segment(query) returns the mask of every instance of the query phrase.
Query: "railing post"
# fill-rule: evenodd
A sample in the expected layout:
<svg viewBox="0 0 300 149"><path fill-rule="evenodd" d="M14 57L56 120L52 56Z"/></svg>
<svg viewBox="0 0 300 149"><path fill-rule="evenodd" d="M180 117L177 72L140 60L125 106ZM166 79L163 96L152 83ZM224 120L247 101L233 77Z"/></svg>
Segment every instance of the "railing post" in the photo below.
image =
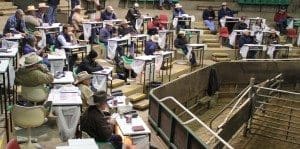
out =
<svg viewBox="0 0 300 149"><path fill-rule="evenodd" d="M243 134L245 137L250 130L251 124L251 123L255 108L255 101L256 103L254 95L255 93L253 86L255 85L255 78L250 78L249 86L250 88L248 95L248 98L250 98L250 103L251 105L249 111L249 118L248 123L245 124L245 126Z"/></svg>

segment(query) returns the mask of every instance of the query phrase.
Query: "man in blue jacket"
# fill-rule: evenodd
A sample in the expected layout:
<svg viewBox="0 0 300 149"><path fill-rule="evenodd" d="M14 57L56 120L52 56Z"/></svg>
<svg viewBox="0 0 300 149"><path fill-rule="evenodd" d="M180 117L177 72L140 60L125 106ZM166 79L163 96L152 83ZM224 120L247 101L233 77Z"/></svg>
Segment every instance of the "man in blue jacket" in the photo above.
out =
<svg viewBox="0 0 300 149"><path fill-rule="evenodd" d="M12 33L17 34L21 33L22 34L26 32L27 31L24 19L23 18L24 14L23 10L19 9L18 8L14 15L10 16L7 21L4 28L3 33L4 35L8 33Z"/></svg>
<svg viewBox="0 0 300 149"><path fill-rule="evenodd" d="M216 33L216 29L214 21L215 17L215 13L211 5L210 7L209 5L208 9L204 10L202 17L204 21L204 24L208 27L212 34L213 32L214 34Z"/></svg>
<svg viewBox="0 0 300 149"><path fill-rule="evenodd" d="M250 36L250 31L248 30L244 30L243 33L244 34L240 37L239 42L239 47L241 48L246 44L255 44L255 42L253 38L253 37ZM249 50L247 56L247 58L253 59L253 57L254 59L257 52L256 50Z"/></svg>
<svg viewBox="0 0 300 149"><path fill-rule="evenodd" d="M159 49L158 42L157 44L159 36L157 33L156 35L152 35L151 37L152 38L147 41L146 40L145 48L145 52L144 50L145 55L153 55L156 50Z"/></svg>
<svg viewBox="0 0 300 149"><path fill-rule="evenodd" d="M112 6L107 6L105 10L101 12L100 16L102 17L100 18L102 21L105 20L112 20L117 19L116 14L115 16L114 10Z"/></svg>

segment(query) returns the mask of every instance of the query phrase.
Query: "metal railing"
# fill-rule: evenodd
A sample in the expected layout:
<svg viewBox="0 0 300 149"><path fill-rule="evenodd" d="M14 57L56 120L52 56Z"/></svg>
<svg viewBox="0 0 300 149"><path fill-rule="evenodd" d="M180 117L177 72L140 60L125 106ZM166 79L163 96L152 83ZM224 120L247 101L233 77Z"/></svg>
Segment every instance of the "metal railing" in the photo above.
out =
<svg viewBox="0 0 300 149"><path fill-rule="evenodd" d="M210 128L202 121L196 116L191 112L176 99L174 97L170 96L163 98L157 101L161 104L164 104L163 101L170 100L172 100L174 102L187 113L192 117L192 119L185 121L184 122L180 120L181 122L181 124L185 125L190 123L194 121L196 121L207 130L216 138L226 146L227 148L232 149L234 148L229 144L229 143L224 140L215 132Z"/></svg>

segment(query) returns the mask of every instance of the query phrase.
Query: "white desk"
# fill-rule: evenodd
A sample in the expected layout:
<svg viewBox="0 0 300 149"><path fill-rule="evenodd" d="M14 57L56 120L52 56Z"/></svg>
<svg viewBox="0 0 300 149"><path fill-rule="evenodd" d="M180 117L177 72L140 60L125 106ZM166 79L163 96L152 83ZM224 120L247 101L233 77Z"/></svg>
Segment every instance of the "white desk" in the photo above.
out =
<svg viewBox="0 0 300 149"><path fill-rule="evenodd" d="M103 70L94 72L93 73L94 76L97 77L97 75L101 75L106 77L106 93L108 90L108 84L107 83L109 79L108 80L109 76L112 77L112 72L114 68L112 67L104 67ZM112 79L110 79L111 89L110 87L110 92L112 92Z"/></svg>
<svg viewBox="0 0 300 149"><path fill-rule="evenodd" d="M87 55L87 45L74 44L72 45L62 46L61 48L65 49L67 57L68 63L69 64L70 64L69 60L69 56L70 58L73 54L77 54L81 53L82 61L84 57L84 54ZM70 70L70 65L68 65L68 70Z"/></svg>
<svg viewBox="0 0 300 149"><path fill-rule="evenodd" d="M64 49L56 49L55 52L52 52L48 54L48 60L66 60L66 53Z"/></svg>
<svg viewBox="0 0 300 149"><path fill-rule="evenodd" d="M48 97L48 101L52 101L52 105L55 106L80 106L82 105L82 101L80 93L80 91L77 87L73 86L69 88L64 88L67 86L64 86L59 89L51 89L51 90ZM69 86L71 85L66 85Z"/></svg>
<svg viewBox="0 0 300 149"><path fill-rule="evenodd" d="M18 52L18 48L11 48L6 50L8 51L6 52L0 52L0 58L9 58L13 60L14 64L14 65L17 69L18 59L18 55L17 57Z"/></svg>
<svg viewBox="0 0 300 149"><path fill-rule="evenodd" d="M292 49L292 45L290 44L283 45L281 44L272 44L268 46L267 53L272 60L274 57L274 53L279 50L283 50L281 51L285 50L287 58L289 53Z"/></svg>
<svg viewBox="0 0 300 149"><path fill-rule="evenodd" d="M59 29L61 27L60 24L61 23L55 23L51 25L47 24L48 25L44 24L42 25L44 26L34 27L37 29L47 30L52 29Z"/></svg>
<svg viewBox="0 0 300 149"><path fill-rule="evenodd" d="M154 52L154 55L161 55L163 58L164 63L165 61L166 67L168 69L161 69L162 75L162 83L164 80L164 71L166 72L166 76L167 74L169 78L169 82L171 79L172 62L173 56L173 52L169 51L158 51Z"/></svg>
<svg viewBox="0 0 300 149"><path fill-rule="evenodd" d="M195 33L197 37L197 43L200 43L200 38L202 34L203 36L204 31L199 29L183 29L183 31L188 32L192 33L191 34ZM191 38L192 37L189 37L189 43Z"/></svg>
<svg viewBox="0 0 300 149"><path fill-rule="evenodd" d="M13 36L5 37L7 36L3 37L3 39L8 40L20 40L24 38L21 34L14 34Z"/></svg>
<svg viewBox="0 0 300 149"><path fill-rule="evenodd" d="M205 44L186 44L187 47L189 51L188 52L187 57L190 57L191 52L193 51L197 51L197 53L196 57L197 57L199 58L201 67L203 67L204 56L204 52L207 48L206 49L207 45ZM195 50L195 49L199 49L200 50Z"/></svg>
<svg viewBox="0 0 300 149"><path fill-rule="evenodd" d="M117 116L116 119L117 124L119 127L123 135L128 136L138 135L151 134L151 132L147 125L145 123L142 119L142 118L138 116L137 118L132 118L132 122L130 123L126 123L126 119L124 115L122 118L119 116ZM134 126L143 126L144 130L142 131L133 131L132 127Z"/></svg>
<svg viewBox="0 0 300 149"><path fill-rule="evenodd" d="M117 108L118 112L118 113L122 113L131 111L133 109L133 105L128 101L128 102L127 106L125 100L126 100L126 96L117 96L115 97L111 100L107 101L108 106L111 108ZM113 101L116 100L117 100L117 105L113 105Z"/></svg>
<svg viewBox="0 0 300 149"><path fill-rule="evenodd" d="M94 139L69 139L68 141L68 145L70 146L57 146L56 149L88 149L86 148L91 149L98 149L98 147Z"/></svg>
<svg viewBox="0 0 300 149"><path fill-rule="evenodd" d="M244 44L243 47L240 48L240 53L243 59L246 59L249 51L251 50L252 51L266 51L266 47L267 49L266 45L254 44Z"/></svg>
<svg viewBox="0 0 300 149"><path fill-rule="evenodd" d="M144 74L143 83L143 93L144 93L148 92L146 90L146 81L148 77L149 83L153 81L154 81L155 74L154 70L155 72L155 60L156 56L152 55L143 55L141 56L135 57L134 60L142 61L144 62L143 66L140 67L143 67ZM147 76L147 66L149 63L149 73ZM142 79L141 80L142 82Z"/></svg>
<svg viewBox="0 0 300 149"><path fill-rule="evenodd" d="M73 75L74 74L70 71L65 71L65 76L59 79L54 78L53 83L54 84L71 84L75 81Z"/></svg>

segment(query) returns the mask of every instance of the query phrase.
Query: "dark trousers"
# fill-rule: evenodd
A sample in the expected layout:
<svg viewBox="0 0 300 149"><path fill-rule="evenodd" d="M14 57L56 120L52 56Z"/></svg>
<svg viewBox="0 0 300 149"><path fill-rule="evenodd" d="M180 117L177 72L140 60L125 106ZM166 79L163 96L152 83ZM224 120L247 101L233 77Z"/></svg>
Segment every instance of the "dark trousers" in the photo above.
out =
<svg viewBox="0 0 300 149"><path fill-rule="evenodd" d="M195 64L196 64L196 60L194 51L191 51L191 58L189 60L192 65ZM183 48L182 46L182 49L185 55L187 55L188 51L188 49L185 45Z"/></svg>
<svg viewBox="0 0 300 149"><path fill-rule="evenodd" d="M72 10L75 6L80 4L80 0L71 0L71 8Z"/></svg>
<svg viewBox="0 0 300 149"><path fill-rule="evenodd" d="M253 50L249 50L247 55L247 59L255 59L255 58L257 51Z"/></svg>

